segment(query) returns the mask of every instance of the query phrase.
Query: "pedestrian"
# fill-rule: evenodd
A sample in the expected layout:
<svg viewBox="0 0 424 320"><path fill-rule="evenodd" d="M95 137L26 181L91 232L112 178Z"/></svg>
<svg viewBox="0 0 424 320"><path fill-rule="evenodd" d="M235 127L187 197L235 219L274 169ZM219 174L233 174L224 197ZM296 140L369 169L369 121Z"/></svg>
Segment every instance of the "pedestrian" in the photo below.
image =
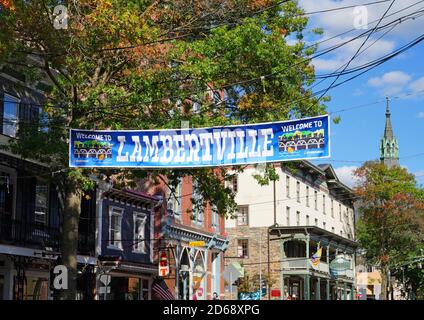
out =
<svg viewBox="0 0 424 320"><path fill-rule="evenodd" d="M219 300L218 294L215 292L213 294L213 300Z"/></svg>

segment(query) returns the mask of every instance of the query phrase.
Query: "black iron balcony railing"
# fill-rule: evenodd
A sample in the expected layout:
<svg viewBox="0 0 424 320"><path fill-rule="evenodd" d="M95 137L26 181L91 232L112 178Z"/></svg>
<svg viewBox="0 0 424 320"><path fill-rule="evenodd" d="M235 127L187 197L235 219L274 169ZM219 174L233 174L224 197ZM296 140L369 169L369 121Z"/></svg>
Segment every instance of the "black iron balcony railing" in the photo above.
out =
<svg viewBox="0 0 424 320"><path fill-rule="evenodd" d="M60 234L59 229L48 226L42 224L32 223L20 220L12 219L7 216L0 216L0 242L10 244L23 246L22 245L39 249L43 249L50 248L55 251L59 250L60 238Z"/></svg>
<svg viewBox="0 0 424 320"><path fill-rule="evenodd" d="M28 247L43 250L49 248L54 251L60 251L61 234L59 229L37 223L30 223L21 220L11 219L9 215L0 215L0 243L12 245ZM94 233L88 233L80 232L78 240L78 254L94 256L95 250L95 237Z"/></svg>

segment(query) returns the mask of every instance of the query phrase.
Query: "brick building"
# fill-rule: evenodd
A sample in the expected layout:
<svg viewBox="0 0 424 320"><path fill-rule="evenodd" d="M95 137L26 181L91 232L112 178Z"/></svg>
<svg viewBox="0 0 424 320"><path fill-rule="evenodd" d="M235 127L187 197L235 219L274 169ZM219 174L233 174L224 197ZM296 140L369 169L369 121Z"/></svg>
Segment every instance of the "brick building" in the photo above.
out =
<svg viewBox="0 0 424 320"><path fill-rule="evenodd" d="M164 183L156 186L146 184L141 188L148 189L151 194L155 194L163 199L164 213L159 217L160 233L158 240L158 251L166 251L170 264L170 275L164 278L169 288L174 294L176 299L187 300L208 300L213 298L214 292L223 299L224 295L224 281L221 276L224 265L223 253L229 244L225 234L225 220L209 203L204 206L202 210L193 209L191 198L201 197L196 190L196 183L192 181L191 177L184 177L173 191ZM190 246L190 242L199 242L204 241L205 246Z"/></svg>

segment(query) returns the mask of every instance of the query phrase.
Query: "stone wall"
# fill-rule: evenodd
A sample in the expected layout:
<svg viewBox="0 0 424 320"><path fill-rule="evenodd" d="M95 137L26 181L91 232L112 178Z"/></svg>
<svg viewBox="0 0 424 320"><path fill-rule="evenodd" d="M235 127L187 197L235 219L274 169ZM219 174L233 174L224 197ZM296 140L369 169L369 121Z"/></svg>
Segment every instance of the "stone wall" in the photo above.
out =
<svg viewBox="0 0 424 320"><path fill-rule="evenodd" d="M280 250L279 241L270 241L270 248L269 259L268 256L268 248L267 227L254 228L240 227L226 229L230 241L229 246L225 254L225 264L226 266L234 262L238 262L244 267L245 273L251 278L259 274L259 270L262 270L262 278L266 279L268 274L268 262L269 260L271 290L276 289L280 289ZM249 257L244 259L237 258L237 239L247 239L249 244ZM226 292L225 299L231 299L229 292ZM261 299L268 299L268 291L267 295ZM234 293L232 299L236 298ZM280 299L274 297L273 299Z"/></svg>

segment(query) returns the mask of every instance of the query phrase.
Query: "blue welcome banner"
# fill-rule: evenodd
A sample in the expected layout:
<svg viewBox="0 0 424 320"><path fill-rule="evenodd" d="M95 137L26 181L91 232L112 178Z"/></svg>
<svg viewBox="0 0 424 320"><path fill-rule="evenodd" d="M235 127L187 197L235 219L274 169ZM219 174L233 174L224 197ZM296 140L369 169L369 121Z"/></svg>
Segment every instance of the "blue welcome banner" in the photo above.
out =
<svg viewBox="0 0 424 320"><path fill-rule="evenodd" d="M70 148L69 167L129 167L152 168L201 167L232 165L240 165L295 160L324 158L330 156L329 122L329 115L278 122L207 128L166 130L122 130L116 131L70 129Z"/></svg>

